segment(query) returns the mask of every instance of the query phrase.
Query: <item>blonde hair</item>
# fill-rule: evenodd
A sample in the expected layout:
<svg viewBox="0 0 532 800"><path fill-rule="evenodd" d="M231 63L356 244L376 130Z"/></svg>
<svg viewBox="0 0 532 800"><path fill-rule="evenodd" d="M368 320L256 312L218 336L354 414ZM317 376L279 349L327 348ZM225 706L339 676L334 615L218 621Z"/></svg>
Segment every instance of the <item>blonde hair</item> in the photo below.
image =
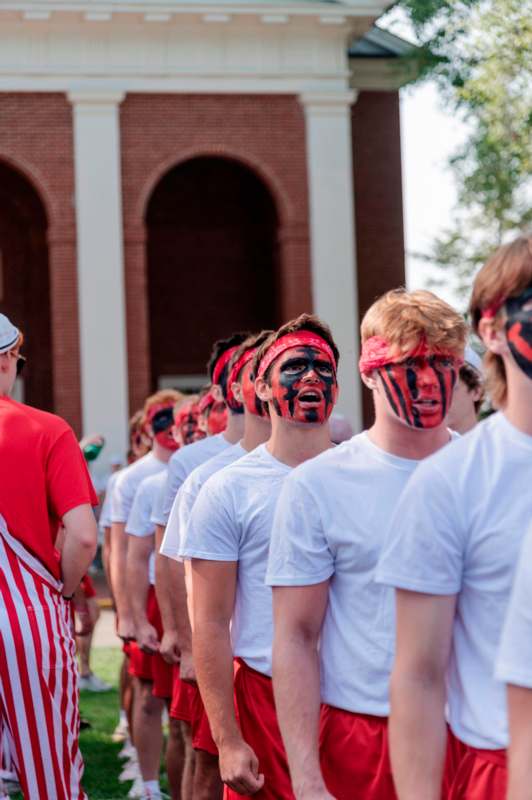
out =
<svg viewBox="0 0 532 800"><path fill-rule="evenodd" d="M362 343L374 336L380 336L388 342L390 349L390 355L407 357L418 345L423 337L430 349L453 354L459 357L463 355L468 329L466 322L451 306L431 292L426 290L408 291L404 288L398 288L385 293L368 309L361 323L361 335Z"/></svg>
<svg viewBox="0 0 532 800"><path fill-rule="evenodd" d="M183 399L183 394L177 390L169 389L164 389L156 392L148 397L145 401L142 412L143 414L143 425L145 424L150 410L154 405L169 405L176 406L174 405Z"/></svg>
<svg viewBox="0 0 532 800"><path fill-rule="evenodd" d="M532 236L521 235L511 243L499 247L478 273L474 282L469 309L474 330L478 333L478 327L483 311L491 306L500 306L495 316L495 324L500 328L504 324L503 307L504 302L508 297L517 296L532 284ZM507 380L505 367L502 357L488 350L484 357L484 364L487 389L494 407L499 409L505 405L507 397Z"/></svg>

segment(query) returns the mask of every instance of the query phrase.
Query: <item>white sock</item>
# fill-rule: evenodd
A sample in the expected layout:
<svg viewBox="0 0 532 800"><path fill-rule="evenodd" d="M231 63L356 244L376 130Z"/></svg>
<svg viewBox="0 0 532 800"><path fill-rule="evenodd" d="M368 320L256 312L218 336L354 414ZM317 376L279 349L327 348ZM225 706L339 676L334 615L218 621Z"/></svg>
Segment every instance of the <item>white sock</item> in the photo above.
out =
<svg viewBox="0 0 532 800"><path fill-rule="evenodd" d="M124 709L120 709L119 716L119 722L122 723L127 723L127 715L125 710Z"/></svg>
<svg viewBox="0 0 532 800"><path fill-rule="evenodd" d="M152 795L156 795L160 793L160 786L158 780L152 780L148 781L144 781L143 785L145 792L149 792Z"/></svg>

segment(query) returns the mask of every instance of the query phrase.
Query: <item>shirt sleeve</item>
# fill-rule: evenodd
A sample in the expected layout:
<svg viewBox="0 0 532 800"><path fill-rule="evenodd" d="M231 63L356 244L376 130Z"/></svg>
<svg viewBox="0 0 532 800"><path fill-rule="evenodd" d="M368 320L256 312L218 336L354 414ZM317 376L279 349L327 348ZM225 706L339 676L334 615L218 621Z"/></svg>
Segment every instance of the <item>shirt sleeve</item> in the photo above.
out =
<svg viewBox="0 0 532 800"><path fill-rule="evenodd" d="M334 573L334 556L331 550L323 527L319 505L312 493L294 472L285 481L278 500L273 525L266 578L266 584L272 586L301 586L317 584L328 579Z"/></svg>
<svg viewBox="0 0 532 800"><path fill-rule="evenodd" d="M119 476L113 488L111 502L111 519L112 523L126 523L129 515L134 497L131 492L129 477L130 477L126 469L123 474Z"/></svg>
<svg viewBox="0 0 532 800"><path fill-rule="evenodd" d="M202 488L199 492L193 507L188 523L186 541L180 550L182 558L195 558L219 561L238 561L240 538L238 524L234 514L232 497L225 487L216 480L218 476L213 477Z"/></svg>
<svg viewBox="0 0 532 800"><path fill-rule="evenodd" d="M58 519L62 518L67 512L81 505L90 504L94 507L98 505L98 500L81 450L72 430L68 429L54 443L48 455L46 470L47 491L49 504L51 509Z"/></svg>
<svg viewBox="0 0 532 800"><path fill-rule="evenodd" d="M146 537L154 534L154 526L151 520L151 503L150 486L144 481L139 487L136 493L127 521L125 530L127 534L139 537Z"/></svg>
<svg viewBox="0 0 532 800"><path fill-rule="evenodd" d="M518 565L516 576L503 630L496 666L496 678L507 683L525 687L532 688L532 526L525 539Z"/></svg>
<svg viewBox="0 0 532 800"><path fill-rule="evenodd" d="M376 571L376 582L422 593L448 595L456 594L461 588L467 534L467 525L461 516L460 499L438 467L429 460L418 467L409 480L392 517L383 550Z"/></svg>
<svg viewBox="0 0 532 800"><path fill-rule="evenodd" d="M160 553L165 556L176 560L180 560L179 555L179 507L181 502L183 486L181 487L176 495L167 523L160 549Z"/></svg>
<svg viewBox="0 0 532 800"><path fill-rule="evenodd" d="M153 504L151 516L151 520L153 524L163 527L167 524L167 519L163 512L163 505L166 489L166 481L164 481L156 493Z"/></svg>
<svg viewBox="0 0 532 800"><path fill-rule="evenodd" d="M163 497L161 518L165 519L163 524L167 524L174 502L180 487L186 478L186 471L184 465L179 461L174 461L170 460L169 465L166 484Z"/></svg>

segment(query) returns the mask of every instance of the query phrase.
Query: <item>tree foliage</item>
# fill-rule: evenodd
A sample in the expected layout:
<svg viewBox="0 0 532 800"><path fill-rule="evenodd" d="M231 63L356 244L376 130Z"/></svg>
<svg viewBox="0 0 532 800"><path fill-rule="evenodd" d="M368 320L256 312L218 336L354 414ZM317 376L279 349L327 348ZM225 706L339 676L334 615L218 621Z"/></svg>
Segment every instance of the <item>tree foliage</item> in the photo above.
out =
<svg viewBox="0 0 532 800"><path fill-rule="evenodd" d="M454 218L434 243L432 251L425 257L442 268L442 280L452 281L456 290L462 293L469 288L472 275L496 246L532 223L532 0L399 0L411 19L421 44L421 78L431 74L438 82L446 107L463 118L468 132L464 144L451 160L458 186L458 201Z"/></svg>

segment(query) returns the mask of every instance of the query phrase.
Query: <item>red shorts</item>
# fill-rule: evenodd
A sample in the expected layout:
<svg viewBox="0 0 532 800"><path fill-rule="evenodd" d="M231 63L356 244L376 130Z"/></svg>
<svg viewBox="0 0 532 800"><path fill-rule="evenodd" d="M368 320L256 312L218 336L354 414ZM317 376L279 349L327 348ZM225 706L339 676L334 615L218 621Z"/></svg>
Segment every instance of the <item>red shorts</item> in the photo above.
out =
<svg viewBox="0 0 532 800"><path fill-rule="evenodd" d="M449 793L449 800L505 800L507 788L507 767L506 750L502 749L496 750L477 749L465 744L461 743L464 749L464 754L457 771Z"/></svg>
<svg viewBox="0 0 532 800"><path fill-rule="evenodd" d="M387 732L388 726L387 718L363 714L353 713L323 704L320 722L320 758L322 773L328 789L338 800L372 800L392 800L396 797L390 764Z"/></svg>
<svg viewBox="0 0 532 800"><path fill-rule="evenodd" d="M180 665L178 664L173 667L173 676L172 699L169 714L172 718L189 723L191 722L190 694L187 688L191 684L182 683L180 677Z"/></svg>
<svg viewBox="0 0 532 800"><path fill-rule="evenodd" d="M190 723L191 727L192 745L194 749L206 751L214 756L218 756L218 749L213 739L208 719L197 684L181 681L178 676L174 683L175 692L172 696L172 703L170 711L170 717ZM178 670L178 666L173 669Z"/></svg>
<svg viewBox="0 0 532 800"><path fill-rule="evenodd" d="M160 698L169 699L172 697L173 678L173 666L168 664L158 653L152 656L153 695ZM155 592L154 587L150 587L147 606L147 618L156 630L160 642L163 635L163 629L161 616Z"/></svg>
<svg viewBox="0 0 532 800"><path fill-rule="evenodd" d="M235 664L235 704L243 738L255 752L259 762L259 772L265 775L264 787L250 797L260 800L294 800L287 759L277 719L271 678L251 668L241 659L236 659ZM228 800L236 800L242 796L227 788L225 796Z"/></svg>
<svg viewBox="0 0 532 800"><path fill-rule="evenodd" d="M143 680L153 682L154 680L153 663L155 659L154 655L147 653L140 649L136 641L132 641L128 644L130 649L129 656L130 656L129 673L133 676ZM146 613L148 621L155 626L155 624L151 621L156 619L158 609L154 587L150 586L148 592L146 606Z"/></svg>
<svg viewBox="0 0 532 800"><path fill-rule="evenodd" d="M466 752L466 745L458 739L448 727L447 749L444 768L442 795L443 800L449 800L451 789L461 764Z"/></svg>
<svg viewBox="0 0 532 800"><path fill-rule="evenodd" d="M82 590L86 599L92 598L96 597L96 592L92 580L87 573L82 579L80 583L80 587Z"/></svg>

